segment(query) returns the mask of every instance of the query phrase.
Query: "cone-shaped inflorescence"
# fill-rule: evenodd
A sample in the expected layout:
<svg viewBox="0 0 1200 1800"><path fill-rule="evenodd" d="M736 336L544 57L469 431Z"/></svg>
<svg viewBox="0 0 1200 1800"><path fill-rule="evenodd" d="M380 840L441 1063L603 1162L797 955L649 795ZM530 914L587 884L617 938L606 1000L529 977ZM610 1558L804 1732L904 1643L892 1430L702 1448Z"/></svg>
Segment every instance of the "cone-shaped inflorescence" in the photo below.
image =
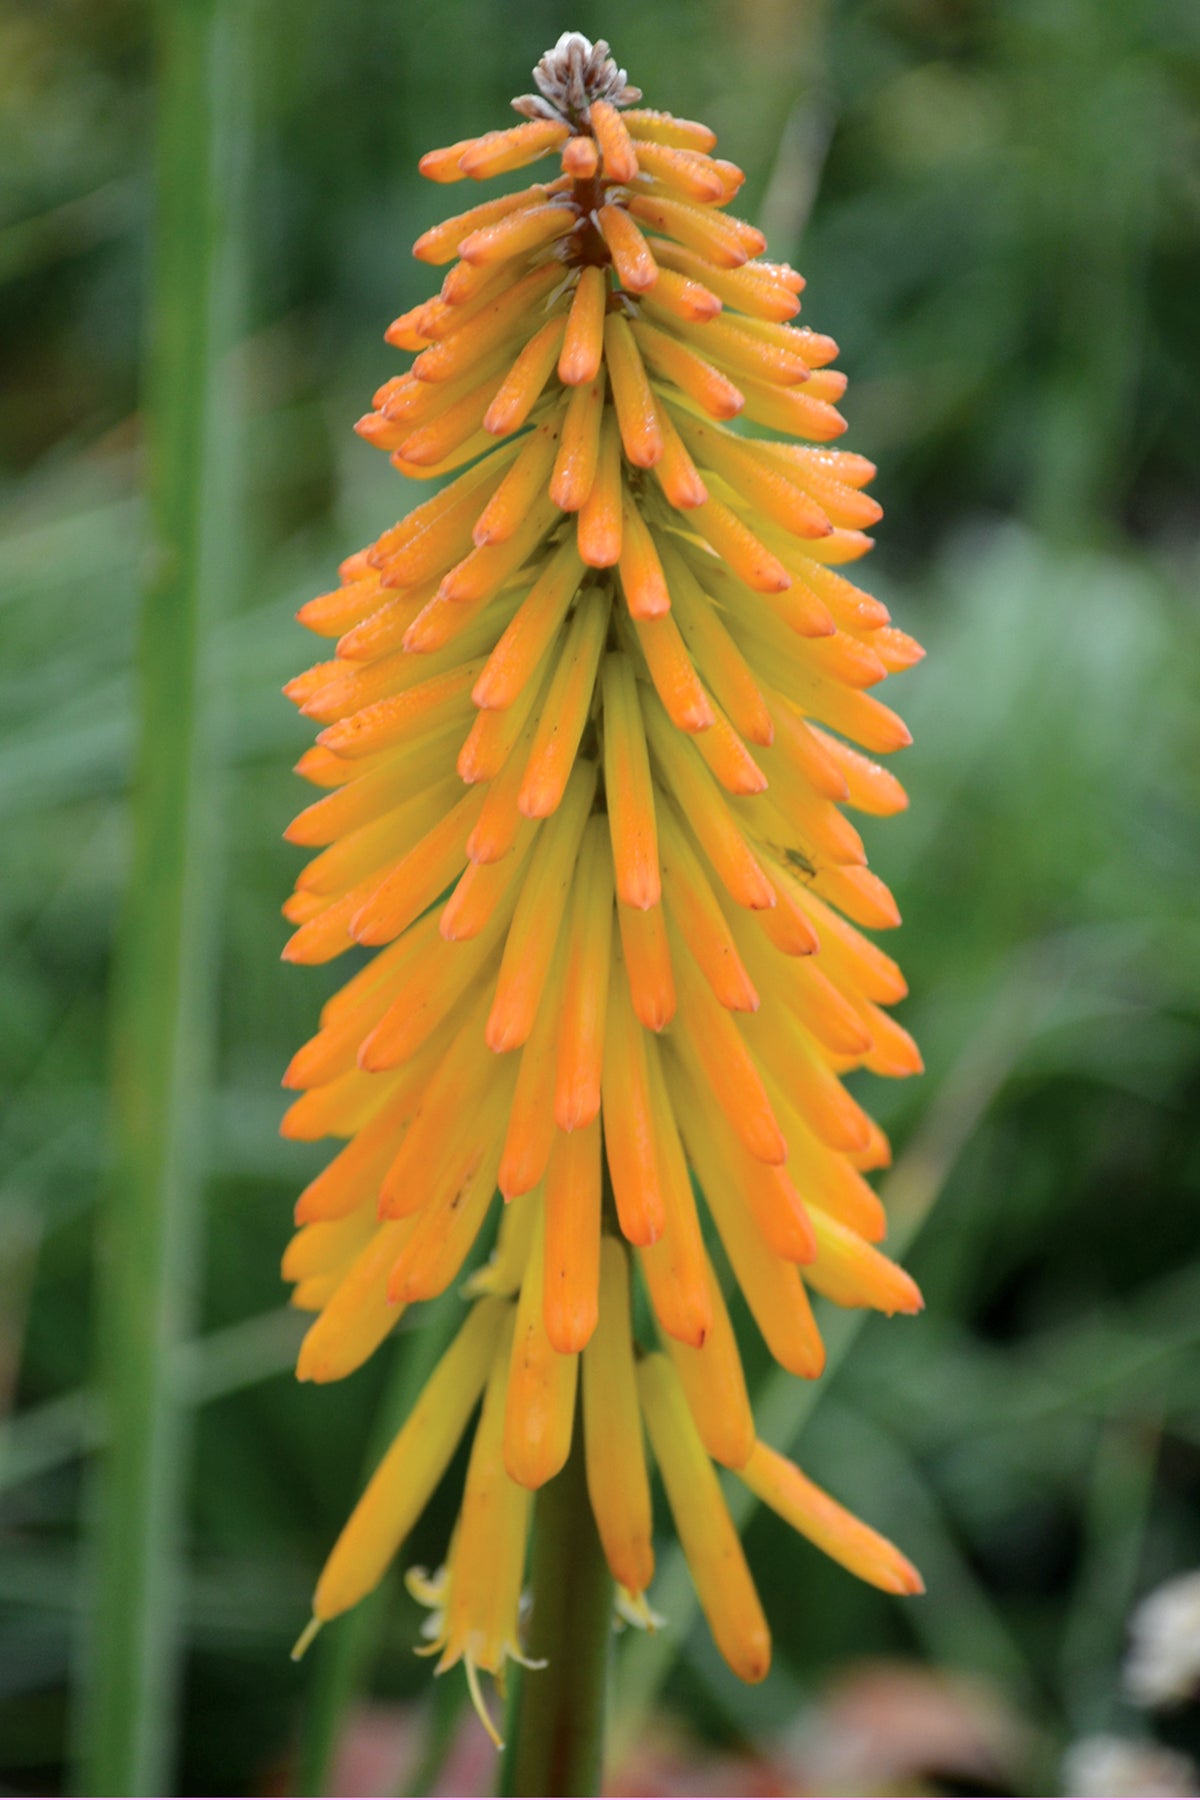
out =
<svg viewBox="0 0 1200 1800"><path fill-rule="evenodd" d="M762 260L763 235L725 210L743 181L704 126L643 108L604 46L570 34L540 63L522 124L429 153L421 170L437 183L474 182L553 157L546 181L473 205L422 235L415 255L447 270L440 293L395 321L387 340L413 360L380 388L358 431L408 476L447 478L426 502L341 566L341 584L299 614L335 651L287 690L322 731L299 771L322 792L288 834L315 852L287 905L290 961L319 964L359 944L377 952L333 998L289 1069L288 1136L346 1140L301 1197L284 1269L314 1320L299 1357L301 1378L334 1381L361 1365L409 1306L458 1282L482 1231L501 1216L494 1254L468 1278L466 1322L340 1538L317 1588L316 1619L332 1618L373 1586L418 1516L481 1401L458 1525L442 1572L415 1584L436 1609L440 1668L465 1658L472 1681L516 1654L530 1496L568 1457L580 1383L588 1484L600 1539L627 1609L644 1616L653 1563L644 1427L717 1644L740 1676L758 1680L769 1666L768 1631L713 1469L714 1459L853 1572L895 1592L920 1586L907 1560L757 1439L740 1358L709 1247L717 1239L760 1333L783 1368L812 1379L824 1362L810 1291L844 1306L915 1312L917 1288L878 1248L885 1218L864 1174L888 1161L887 1141L842 1080L854 1068L903 1077L921 1068L915 1044L885 1009L906 993L898 966L863 933L899 922L847 814L891 815L907 801L875 758L909 742L904 724L871 690L922 652L842 570L869 549L871 463L825 447L844 430L833 340L794 323L803 281L788 265Z"/></svg>

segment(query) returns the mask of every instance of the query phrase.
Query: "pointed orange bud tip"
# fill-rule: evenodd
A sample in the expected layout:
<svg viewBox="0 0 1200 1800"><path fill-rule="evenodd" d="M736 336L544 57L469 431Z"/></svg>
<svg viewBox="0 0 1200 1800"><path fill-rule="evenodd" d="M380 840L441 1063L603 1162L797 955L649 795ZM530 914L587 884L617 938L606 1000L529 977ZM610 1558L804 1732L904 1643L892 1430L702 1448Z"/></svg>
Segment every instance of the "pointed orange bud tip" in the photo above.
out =
<svg viewBox="0 0 1200 1800"><path fill-rule="evenodd" d="M596 172L599 160L599 153L594 139L583 136L577 136L568 140L562 150L562 163L564 171L576 179L590 179Z"/></svg>
<svg viewBox="0 0 1200 1800"><path fill-rule="evenodd" d="M897 1565L895 1572L896 1584L895 1591L916 1596L923 1595L926 1591L925 1583L920 1573L912 1563L902 1556L898 1556Z"/></svg>
<svg viewBox="0 0 1200 1800"><path fill-rule="evenodd" d="M925 1304L923 1296L915 1281L904 1271L899 1271L900 1279L895 1282L896 1296L896 1310L911 1315L924 1311Z"/></svg>
<svg viewBox="0 0 1200 1800"><path fill-rule="evenodd" d="M316 1637L324 1622L314 1615L300 1635L290 1653L291 1660L295 1662L300 1661Z"/></svg>
<svg viewBox="0 0 1200 1800"><path fill-rule="evenodd" d="M489 1049L499 1056L520 1046L524 1040L519 1029L512 1020L505 1016L497 1018L493 1015L488 1022L485 1033L485 1040Z"/></svg>
<svg viewBox="0 0 1200 1800"><path fill-rule="evenodd" d="M391 322L384 334L384 341L394 348L416 352L425 348L429 341L422 330L427 302L423 302Z"/></svg>
<svg viewBox="0 0 1200 1800"><path fill-rule="evenodd" d="M459 166L461 157L475 146L479 140L472 138L428 152L420 158L418 165L419 174L440 184L456 182L465 179L465 171Z"/></svg>
<svg viewBox="0 0 1200 1800"><path fill-rule="evenodd" d="M565 1097L560 1097L556 1105L555 1121L561 1130L569 1134L589 1125L600 1111L600 1091L597 1087L585 1093L572 1093Z"/></svg>

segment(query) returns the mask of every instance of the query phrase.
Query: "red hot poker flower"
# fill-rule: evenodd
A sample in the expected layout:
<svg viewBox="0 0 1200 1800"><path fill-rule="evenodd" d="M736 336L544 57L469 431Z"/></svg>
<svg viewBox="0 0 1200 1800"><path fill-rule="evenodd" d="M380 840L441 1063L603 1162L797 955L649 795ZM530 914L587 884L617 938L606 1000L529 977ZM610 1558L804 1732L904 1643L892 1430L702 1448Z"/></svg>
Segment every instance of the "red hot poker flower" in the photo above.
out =
<svg viewBox="0 0 1200 1800"><path fill-rule="evenodd" d="M899 923L844 808L870 817L903 809L905 792L875 759L910 741L903 723L872 691L922 652L842 570L870 549L872 464L826 447L844 431L834 341L794 322L804 281L726 208L743 181L705 126L644 108L603 45L569 33L534 71L539 91L514 103L527 121L426 155L421 170L437 183L479 181L554 156L561 173L448 218L418 238L415 255L447 270L440 293L394 321L386 338L414 360L380 388L358 430L408 476L449 478L430 499L342 565L340 585L299 614L335 651L287 690L322 730L299 771L322 792L287 834L315 852L287 905L290 961L319 964L359 944L378 952L330 1002L288 1071L287 1136L345 1141L301 1197L284 1270L313 1321L300 1354L300 1378L337 1380L367 1359L406 1308L456 1282L503 1197L496 1250L469 1278L467 1321L346 1526L316 1590L315 1621L333 1617L373 1586L409 1531L482 1399L459 1522L442 1572L415 1585L434 1608L439 1669L463 1658L472 1683L520 1651L519 1615L530 1497L568 1458L580 1391L589 1491L602 1544L627 1609L644 1618L653 1562L644 1426L717 1645L746 1680L767 1672L770 1637L711 1463L734 1468L759 1497L861 1577L897 1593L921 1585L908 1561L757 1438L736 1342L705 1238L711 1222L763 1339L786 1370L813 1379L825 1356L809 1295L890 1313L920 1308L915 1284L878 1249L885 1219L865 1173L888 1162L887 1140L843 1083L854 1068L900 1077L921 1069L916 1045L886 1010L907 991L897 965L863 933ZM632 1294L642 1289L654 1335L634 1334Z"/></svg>

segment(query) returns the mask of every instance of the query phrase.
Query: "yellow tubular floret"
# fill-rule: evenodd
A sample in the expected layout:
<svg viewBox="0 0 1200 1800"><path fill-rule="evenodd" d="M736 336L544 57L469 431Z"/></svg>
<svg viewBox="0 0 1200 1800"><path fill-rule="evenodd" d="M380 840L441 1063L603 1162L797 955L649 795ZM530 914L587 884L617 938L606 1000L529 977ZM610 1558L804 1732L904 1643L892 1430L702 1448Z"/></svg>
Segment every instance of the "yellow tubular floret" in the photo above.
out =
<svg viewBox="0 0 1200 1800"><path fill-rule="evenodd" d="M495 998L489 1013L486 1036L488 1046L497 1053L525 1043L537 1012L596 785L596 765L578 761L570 777L562 805L540 833L505 947Z"/></svg>
<svg viewBox="0 0 1200 1800"><path fill-rule="evenodd" d="M600 1253L600 1297L598 1326L582 1357L583 1413L588 1491L604 1552L614 1579L636 1597L648 1587L654 1568L650 1490L647 1477L631 1332L628 1260L624 1247L612 1236L603 1237Z"/></svg>
<svg viewBox="0 0 1200 1800"><path fill-rule="evenodd" d="M508 1310L501 1300L484 1299L471 1309L462 1328L425 1386L404 1425L380 1463L331 1552L316 1587L313 1611L323 1621L333 1618L372 1590L415 1524L456 1449L495 1360Z"/></svg>
<svg viewBox="0 0 1200 1800"><path fill-rule="evenodd" d="M570 1451L578 1370L578 1356L557 1351L547 1335L545 1312L545 1209L534 1230L528 1263L521 1287L507 1385L503 1439L504 1465L512 1479L528 1489L540 1487L562 1468Z"/></svg>
<svg viewBox="0 0 1200 1800"><path fill-rule="evenodd" d="M669 1101L656 1041L650 1037L645 1045L651 1130L662 1205L662 1230L654 1242L641 1247L640 1257L658 1324L667 1335L695 1348L702 1346L712 1327L713 1301L700 1226L675 1113Z"/></svg>
<svg viewBox="0 0 1200 1800"><path fill-rule="evenodd" d="M764 1680L770 1666L771 1644L768 1627L716 1475L691 1416L681 1384L666 1356L654 1354L645 1358L638 1369L638 1389L651 1441L692 1577L716 1643L731 1668L745 1681Z"/></svg>
<svg viewBox="0 0 1200 1800"><path fill-rule="evenodd" d="M920 1576L911 1563L886 1539L861 1522L809 1480L795 1465L760 1441L738 1474L757 1496L818 1547L862 1579L891 1593L918 1594L924 1591Z"/></svg>
<svg viewBox="0 0 1200 1800"><path fill-rule="evenodd" d="M696 1348L669 1337L666 1345L683 1389L694 1423L709 1457L737 1470L746 1464L755 1443L754 1423L737 1343L716 1277L709 1263L708 1279L713 1322L702 1346Z"/></svg>
<svg viewBox="0 0 1200 1800"><path fill-rule="evenodd" d="M564 642L558 668L548 691L518 798L519 809L527 817L548 817L562 801L591 706L610 610L609 594L593 588L582 594Z"/></svg>
<svg viewBox="0 0 1200 1800"><path fill-rule="evenodd" d="M577 881L567 924L568 946L557 1057L554 1111L557 1124L568 1133L588 1124L597 1116L600 1106L612 938L613 877L612 862L603 819L594 815L588 822L580 852Z"/></svg>
<svg viewBox="0 0 1200 1800"><path fill-rule="evenodd" d="M512 1337L511 1308L496 1350L468 1468L461 1511L455 1536L441 1632L432 1648L441 1652L437 1666L439 1674L463 1659L470 1678L478 1668L489 1671L502 1689L505 1660L519 1654L519 1615L526 1554L531 1494L507 1474L503 1459L504 1414L509 1346Z"/></svg>
<svg viewBox="0 0 1200 1800"><path fill-rule="evenodd" d="M617 896L624 904L644 910L659 903L661 891L657 829L648 754L634 674L627 658L609 655L605 663L602 695L605 725L604 770Z"/></svg>
<svg viewBox="0 0 1200 1800"><path fill-rule="evenodd" d="M541 1181L547 1168L555 1132L552 1108L560 1009L566 962L565 934L560 932L531 1032L517 1059L517 1077L504 1134L504 1146L498 1174L499 1187L506 1199L528 1191Z"/></svg>
<svg viewBox="0 0 1200 1800"><path fill-rule="evenodd" d="M601 1135L598 1119L574 1132L555 1131L545 1185L544 1319L547 1336L556 1352L567 1355L584 1349L595 1329L598 1316L600 1233L602 1193Z"/></svg>

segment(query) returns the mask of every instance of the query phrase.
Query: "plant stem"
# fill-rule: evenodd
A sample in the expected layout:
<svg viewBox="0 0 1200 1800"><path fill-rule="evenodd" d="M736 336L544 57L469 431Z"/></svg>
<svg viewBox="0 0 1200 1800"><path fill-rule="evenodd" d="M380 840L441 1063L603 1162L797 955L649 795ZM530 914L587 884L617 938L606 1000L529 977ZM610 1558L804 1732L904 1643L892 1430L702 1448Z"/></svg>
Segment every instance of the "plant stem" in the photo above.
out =
<svg viewBox="0 0 1200 1800"><path fill-rule="evenodd" d="M516 1670L499 1789L501 1795L542 1796L594 1795L600 1793L613 1589L593 1519L586 1484L581 1421L577 1417L572 1451L564 1470L539 1492L535 1515L532 1573L533 1605L529 1642L530 1659L548 1665L542 1669Z"/></svg>
<svg viewBox="0 0 1200 1800"><path fill-rule="evenodd" d="M101 1222L100 1317L105 1450L91 1525L96 1594L85 1668L80 1775L86 1792L132 1795L172 1792L173 1732L180 1658L178 1598L186 1451L186 1403L174 1374L181 1346L190 1334L201 1194L199 1145L212 1055L215 930L213 723L204 696L203 669L214 595L225 586L235 507L221 364L227 344L232 262L231 177L245 136L240 106L242 67L231 0L162 0L156 11L158 48L155 241L145 402L148 541L139 653L139 749L132 800L133 852L113 977L112 1171Z"/></svg>

